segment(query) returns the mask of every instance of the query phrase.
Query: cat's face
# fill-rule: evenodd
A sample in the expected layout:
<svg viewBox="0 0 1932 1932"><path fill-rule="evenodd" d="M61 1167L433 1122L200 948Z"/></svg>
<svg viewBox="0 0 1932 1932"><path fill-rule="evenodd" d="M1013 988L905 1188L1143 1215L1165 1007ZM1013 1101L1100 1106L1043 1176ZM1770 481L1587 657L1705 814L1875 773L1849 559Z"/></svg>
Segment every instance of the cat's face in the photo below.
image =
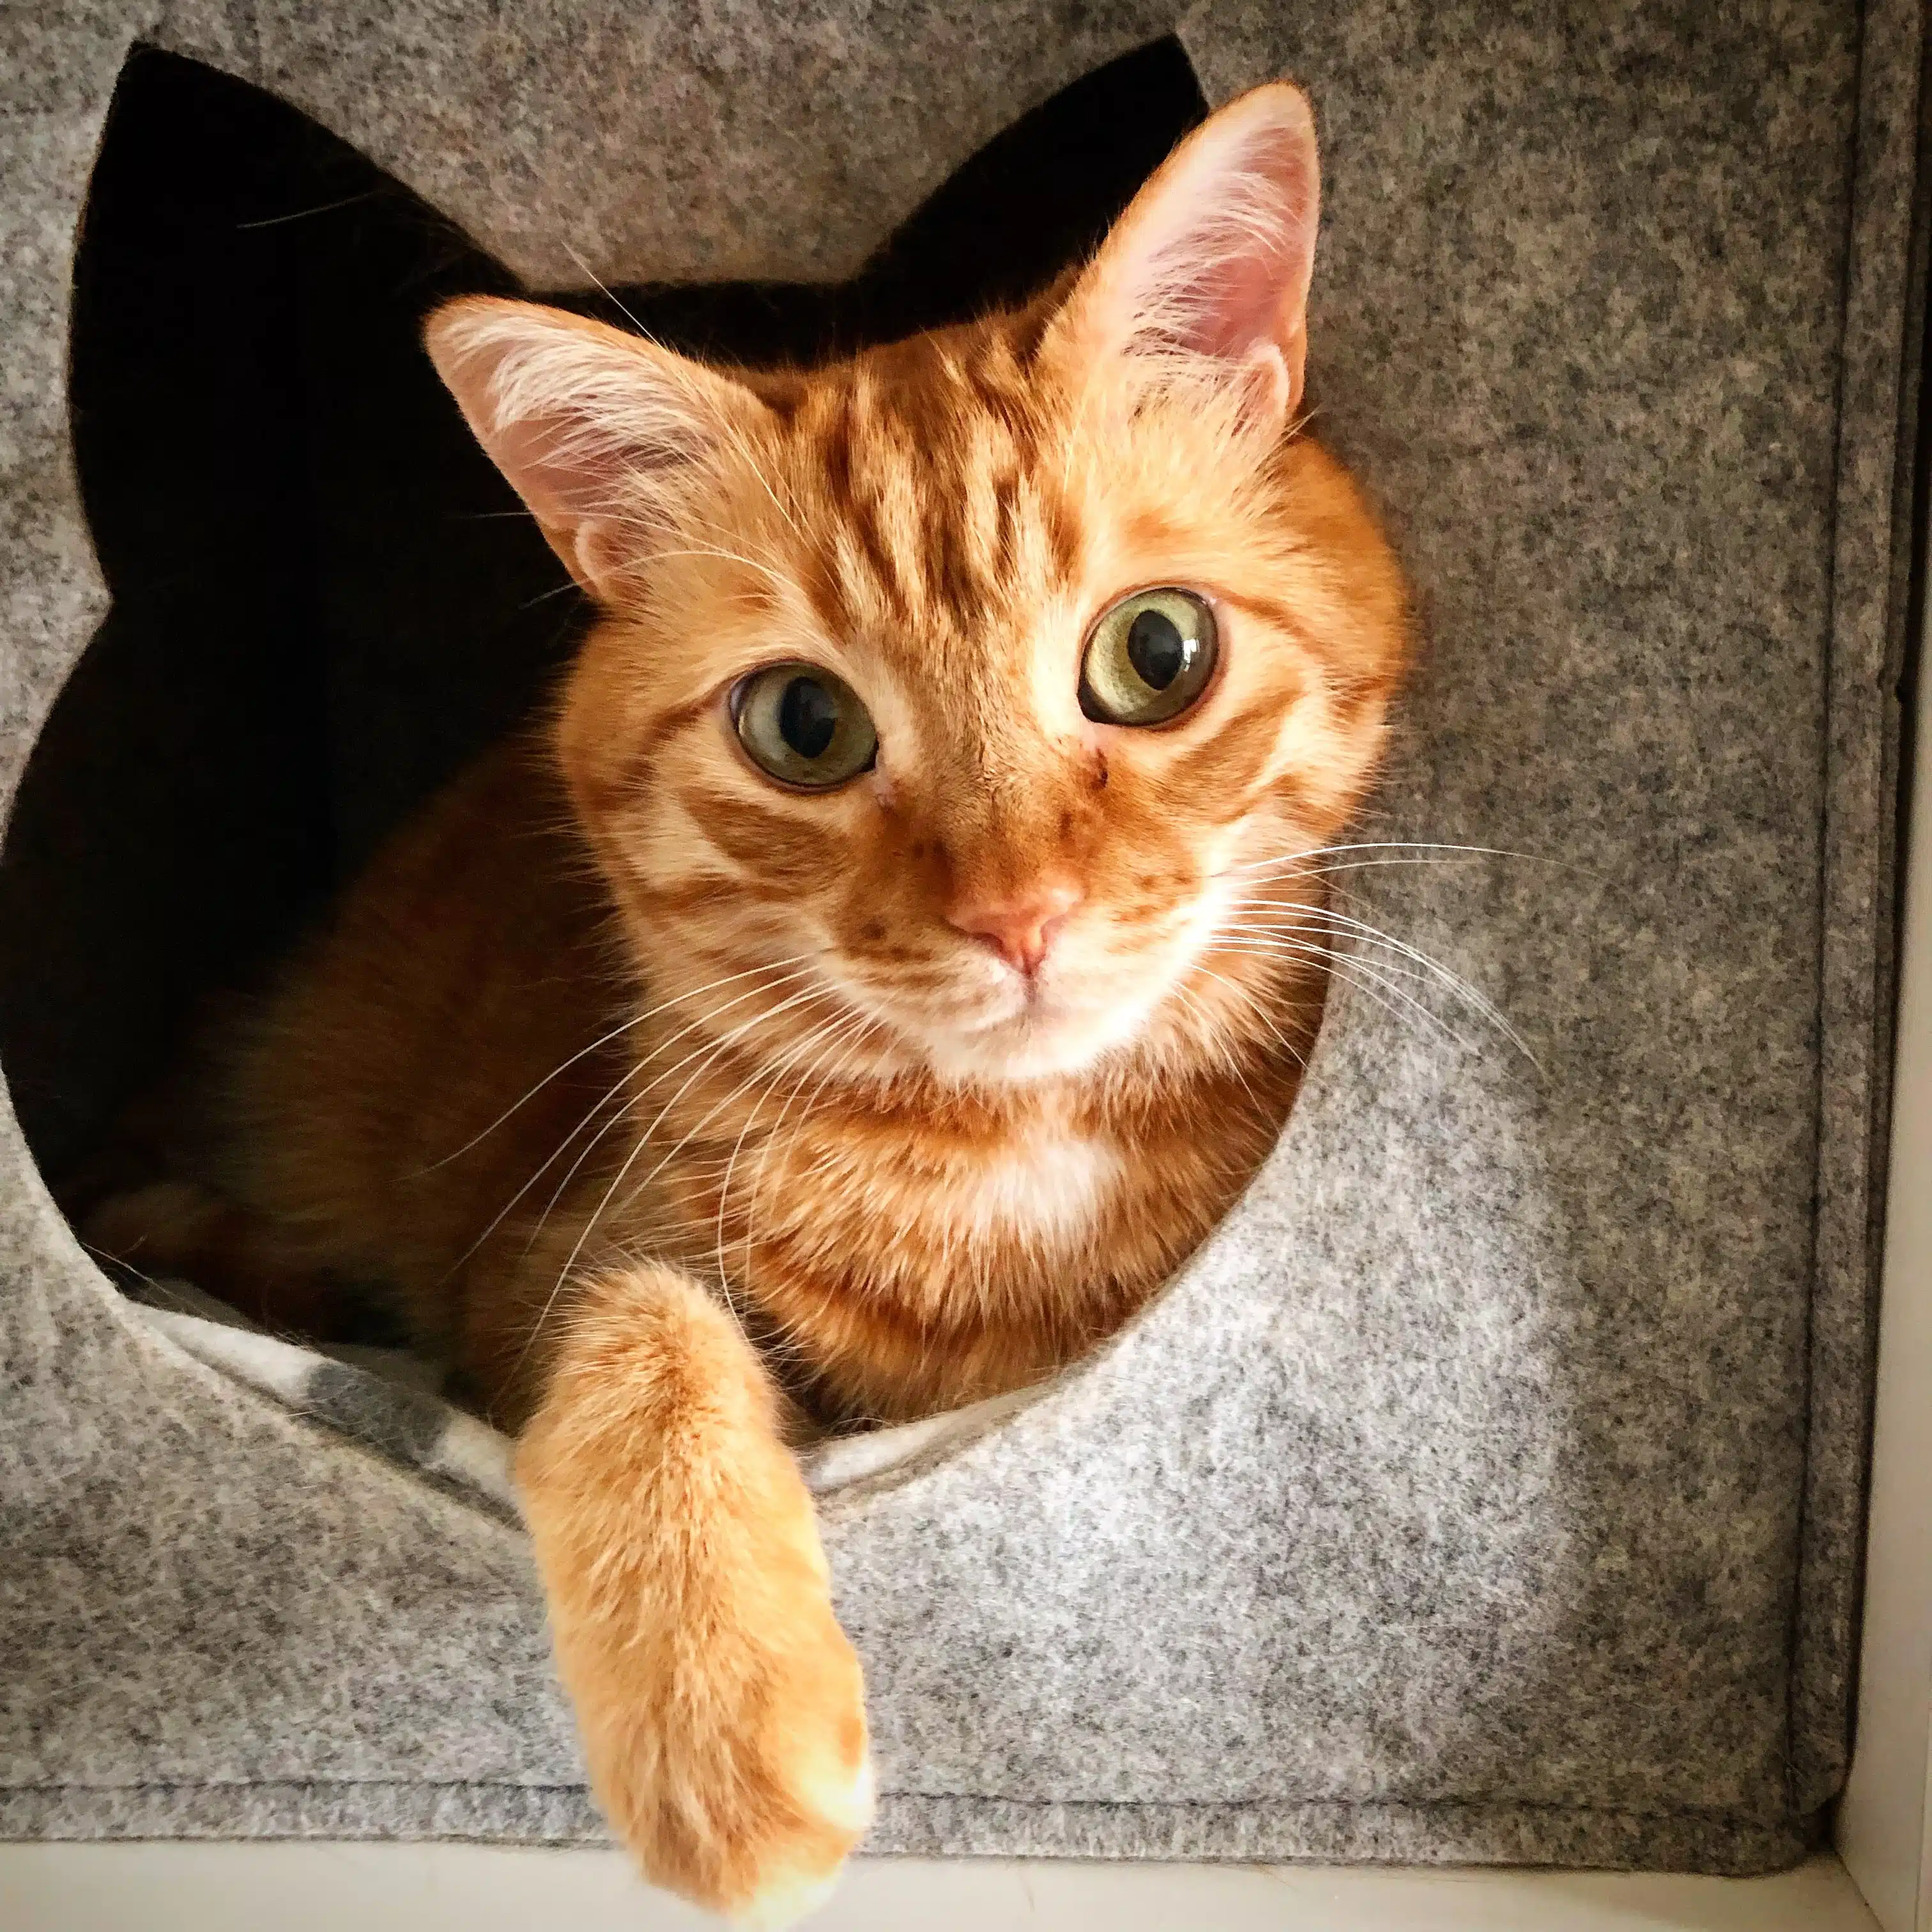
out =
<svg viewBox="0 0 1932 1932"><path fill-rule="evenodd" d="M1180 412L1156 412L1082 437L1066 396L1042 394L1002 330L918 344L802 384L703 518L671 540L586 654L570 698L564 739L581 807L645 942L656 983L694 961L711 977L800 956L844 1003L878 1021L906 1055L946 1075L1000 1081L1073 1069L1189 1016L1184 998L1216 1004L1216 983L1198 974L1245 888L1240 865L1324 844L1356 798L1381 739L1390 580L1380 548L1334 467L1306 443L1252 472L1228 463L1226 440ZM1239 986L1268 962L1246 952L1206 962Z"/></svg>
<svg viewBox="0 0 1932 1932"><path fill-rule="evenodd" d="M1308 890L1262 865L1332 839L1371 774L1402 650L1402 594L1391 558L1346 477L1316 445L1287 433L1300 387L1300 303L1254 302L1252 270L1229 302L1259 315L1260 339L1232 358L1175 352L1171 303L1152 354L1130 337L1148 292L1117 288L1126 242L1172 255L1158 191L1203 140L1197 135L1144 194L1094 268L1061 304L908 342L806 376L723 378L586 325L508 304L467 304L470 340L531 328L575 355L574 393L611 392L603 418L628 408L622 474L599 477L584 517L537 476L586 460L580 420L496 453L607 613L570 681L558 740L574 795L657 998L695 994L749 1026L788 1012L804 1067L839 1048L854 1066L992 1086L1159 1057L1210 1052L1280 1016L1294 957L1242 937L1257 898ZM1312 153L1295 125L1267 152L1304 254L1274 268L1304 290L1313 226ZM516 391L499 376L494 424ZM658 419L639 415L638 376Z"/></svg>

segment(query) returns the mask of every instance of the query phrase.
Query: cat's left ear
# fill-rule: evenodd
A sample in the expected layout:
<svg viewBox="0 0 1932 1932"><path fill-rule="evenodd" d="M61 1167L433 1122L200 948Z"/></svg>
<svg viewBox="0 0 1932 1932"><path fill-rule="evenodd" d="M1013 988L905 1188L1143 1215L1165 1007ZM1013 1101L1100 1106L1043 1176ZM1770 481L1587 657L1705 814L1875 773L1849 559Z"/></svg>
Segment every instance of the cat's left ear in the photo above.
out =
<svg viewBox="0 0 1932 1932"><path fill-rule="evenodd" d="M430 316L424 332L430 357L481 444L531 510L548 540L582 588L607 603L704 482L747 443L769 414L759 399L729 376L602 323L522 301L471 296L450 302Z"/></svg>
<svg viewBox="0 0 1932 1932"><path fill-rule="evenodd" d="M1048 338L1079 365L1114 370L1139 383L1207 386L1238 393L1244 417L1277 431L1300 401L1304 383L1306 307L1319 216L1319 164L1312 110L1299 88L1282 82L1257 88L1222 108L1187 138L1144 186L1066 298Z"/></svg>

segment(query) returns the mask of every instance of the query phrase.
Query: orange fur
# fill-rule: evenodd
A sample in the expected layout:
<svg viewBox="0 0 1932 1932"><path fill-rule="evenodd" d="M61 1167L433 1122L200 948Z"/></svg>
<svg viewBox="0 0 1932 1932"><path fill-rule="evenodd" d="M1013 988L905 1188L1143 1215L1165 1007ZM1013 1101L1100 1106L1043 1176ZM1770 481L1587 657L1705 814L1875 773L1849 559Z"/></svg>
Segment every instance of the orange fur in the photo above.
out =
<svg viewBox="0 0 1932 1932"><path fill-rule="evenodd" d="M489 1411L524 1433L518 1467L558 1646L602 1802L652 1875L716 1906L780 1916L833 1870L865 1820L862 1706L772 1385L824 1417L903 1418L1035 1381L1120 1326L1228 1208L1286 1118L1324 995L1319 864L1371 778L1406 650L1404 594L1392 556L1343 470L1295 426L1316 194L1312 125L1299 94L1275 87L1223 110L1166 164L1085 275L1034 306L802 374L710 371L595 324L504 302L458 302L432 321L430 347L472 424L602 610L545 728L486 759L396 838L299 961L226 1070L218 1215L170 1209L145 1254L192 1269L244 1214L294 1270L385 1278ZM1127 592L1176 584L1207 599L1220 630L1220 665L1194 707L1154 729L1096 723L1076 700L1082 646L1097 618ZM878 729L878 766L833 791L788 791L754 768L734 736L729 694L775 659L823 665L862 697Z"/></svg>

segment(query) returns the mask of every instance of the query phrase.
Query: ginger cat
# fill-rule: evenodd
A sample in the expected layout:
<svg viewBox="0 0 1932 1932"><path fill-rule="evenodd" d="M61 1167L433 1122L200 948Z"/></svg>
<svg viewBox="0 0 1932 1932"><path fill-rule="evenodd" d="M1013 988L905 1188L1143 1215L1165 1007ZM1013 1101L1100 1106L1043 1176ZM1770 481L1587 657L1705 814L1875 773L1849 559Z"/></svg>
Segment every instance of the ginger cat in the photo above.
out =
<svg viewBox="0 0 1932 1932"><path fill-rule="evenodd" d="M471 425L601 613L544 726L484 760L390 843L223 1064L206 1168L110 1202L90 1230L109 1251L312 1310L332 1278L384 1281L486 1411L520 1432L517 1469L555 1636L600 1802L652 1879L752 1922L782 1923L823 1890L868 1821L872 1790L860 1667L836 1620L810 1503L787 1443L796 1417L906 1418L1036 1381L1119 1328L1222 1216L1273 1143L1290 1108L1324 992L1322 862L1371 779L1406 650L1406 597L1393 556L1343 471L1300 430L1305 312L1318 216L1316 136L1304 96L1277 84L1217 112L1156 173L1090 265L1031 305L802 373L714 370L598 324L515 301L460 300L430 318L428 350Z"/></svg>

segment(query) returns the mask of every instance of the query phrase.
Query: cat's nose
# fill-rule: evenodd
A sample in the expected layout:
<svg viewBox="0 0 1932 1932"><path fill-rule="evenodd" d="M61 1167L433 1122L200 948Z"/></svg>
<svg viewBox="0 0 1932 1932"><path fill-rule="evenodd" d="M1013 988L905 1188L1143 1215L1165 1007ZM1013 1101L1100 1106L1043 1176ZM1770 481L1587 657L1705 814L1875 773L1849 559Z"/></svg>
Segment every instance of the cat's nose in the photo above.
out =
<svg viewBox="0 0 1932 1932"><path fill-rule="evenodd" d="M1018 970L1030 976L1036 973L1045 959L1055 934L1082 896L1078 887L1064 881L1041 884L1016 896L998 897L967 896L955 902L946 914L948 922L962 932L988 945Z"/></svg>

